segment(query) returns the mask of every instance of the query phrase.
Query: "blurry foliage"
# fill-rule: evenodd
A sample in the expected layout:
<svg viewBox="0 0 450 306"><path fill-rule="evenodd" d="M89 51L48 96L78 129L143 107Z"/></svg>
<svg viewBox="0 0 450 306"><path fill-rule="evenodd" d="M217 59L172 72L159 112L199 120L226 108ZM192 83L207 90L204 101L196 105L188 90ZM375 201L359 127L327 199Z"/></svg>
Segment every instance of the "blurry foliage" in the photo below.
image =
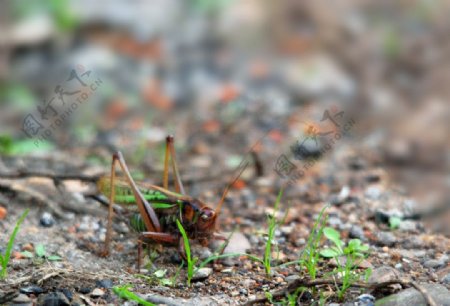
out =
<svg viewBox="0 0 450 306"><path fill-rule="evenodd" d="M54 145L48 142L44 141L40 142L38 147L35 144L35 140L31 139L14 140L10 135L0 135L0 154L5 155L21 155L36 152L46 152L50 151L54 149Z"/></svg>
<svg viewBox="0 0 450 306"><path fill-rule="evenodd" d="M69 0L40 0L32 1L20 0L16 0L12 2L12 15L15 20L22 20L34 15L42 14L46 14L50 15L54 22L56 27L60 30L65 31L73 30L78 24L78 22L75 16L71 11L69 4Z"/></svg>
<svg viewBox="0 0 450 306"><path fill-rule="evenodd" d="M235 0L191 0L191 3L194 8L200 10L208 12L215 12L219 11L223 9L232 2Z"/></svg>
<svg viewBox="0 0 450 306"><path fill-rule="evenodd" d="M28 110L34 105L35 101L34 95L32 93L28 88L22 85L12 84L1 84L0 89L0 104L7 104L14 105L17 109L22 110Z"/></svg>
<svg viewBox="0 0 450 306"><path fill-rule="evenodd" d="M397 31L393 29L388 29L385 34L384 39L384 44L383 48L386 56L389 58L395 58L399 56L401 51L401 42L399 35Z"/></svg>

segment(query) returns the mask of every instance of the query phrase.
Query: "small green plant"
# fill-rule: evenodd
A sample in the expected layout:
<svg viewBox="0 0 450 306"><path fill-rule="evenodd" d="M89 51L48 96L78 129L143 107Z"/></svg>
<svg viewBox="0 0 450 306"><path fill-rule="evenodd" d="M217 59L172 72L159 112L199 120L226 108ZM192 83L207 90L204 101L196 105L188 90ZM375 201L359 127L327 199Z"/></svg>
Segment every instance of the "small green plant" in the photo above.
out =
<svg viewBox="0 0 450 306"><path fill-rule="evenodd" d="M300 293L306 289L307 288L302 287L298 287L293 293L287 293L287 294L286 298L282 300L282 302L289 306L293 306L297 305L297 301Z"/></svg>
<svg viewBox="0 0 450 306"><path fill-rule="evenodd" d="M162 269L157 270L154 272L149 276L141 274L135 274L136 277L141 278L147 280L149 284L153 285L157 283L158 284L162 286L168 286L172 287L176 285L177 280L183 264L181 264L174 275L170 278L166 277L167 271L166 269L162 270Z"/></svg>
<svg viewBox="0 0 450 306"><path fill-rule="evenodd" d="M265 291L265 295L267 299L272 305L289 306L293 306L297 305L297 301L300 293L306 289L305 287L298 287L295 291L291 293L287 292L285 297L281 299L281 300L277 302L274 298L272 293L268 291Z"/></svg>
<svg viewBox="0 0 450 306"><path fill-rule="evenodd" d="M344 255L354 255L357 257L364 257L364 253L368 251L369 248L368 245L363 245L359 239L351 239L346 247L344 242L340 239L340 233L334 229L329 227L325 227L323 231L325 236L332 242L334 243L334 246L327 248L323 249L320 253L323 257L332 258Z"/></svg>
<svg viewBox="0 0 450 306"><path fill-rule="evenodd" d="M134 301L142 305L147 306L154 306L156 305L152 303L147 301L129 290L132 286L133 285L124 285L120 286L116 286L112 288L114 293L118 296L123 299Z"/></svg>
<svg viewBox="0 0 450 306"><path fill-rule="evenodd" d="M305 266L312 280L316 279L318 265L320 258L320 253L319 246L321 239L323 235L324 228L327 221L327 216L324 217L324 213L328 206L327 204L326 206L322 208L316 221L313 226L311 233L308 238L308 240L304 249L300 255L299 264L300 262L300 267Z"/></svg>
<svg viewBox="0 0 450 306"><path fill-rule="evenodd" d="M283 193L283 189L281 189L277 197L274 208L273 213L268 216L268 231L267 235L268 237L263 258L263 263L265 270L266 274L269 275L271 274L272 248L272 245L274 240L275 232L275 231L277 227L281 222L277 220L275 215L278 212L279 206L280 201Z"/></svg>
<svg viewBox="0 0 450 306"><path fill-rule="evenodd" d="M200 263L196 269L195 265L198 261L198 258L193 258L191 254L191 250L190 246L189 239L184 228L179 220L177 220L177 225L182 235L183 241L185 246L187 263L187 282L189 286L194 275L197 271L207 265L208 263L218 259L229 257L233 257L244 256L248 257L253 260L258 261L262 263L263 261L259 258L250 254L242 253L215 254L207 258Z"/></svg>
<svg viewBox="0 0 450 306"><path fill-rule="evenodd" d="M0 256L0 264L2 268L0 272L0 279L6 278L7 274L7 266L9 262L15 238L17 234L22 223L26 217L29 211L28 208L21 216L18 220L12 233L9 239L9 241L6 249L4 254Z"/></svg>
<svg viewBox="0 0 450 306"><path fill-rule="evenodd" d="M42 262L45 258L46 259L50 261L57 261L61 260L61 257L57 255L47 255L47 253L44 245L42 244L38 244L34 250L35 254L32 253L28 251L24 251L20 253L25 257L32 258L36 257L37 260Z"/></svg>
<svg viewBox="0 0 450 306"><path fill-rule="evenodd" d="M187 282L189 286L190 286L192 278L194 274L194 270L195 264L196 263L198 259L196 258L192 258L191 253L189 240L185 230L179 220L177 220L177 225L179 230L182 235L186 253L187 265Z"/></svg>
<svg viewBox="0 0 450 306"><path fill-rule="evenodd" d="M389 218L389 226L391 230L393 230L397 229L400 225L402 221L403 220L399 217L393 216Z"/></svg>
<svg viewBox="0 0 450 306"><path fill-rule="evenodd" d="M347 245L341 240L339 232L327 226L324 230L324 235L335 245L331 247L323 249L320 253L323 257L331 258L335 258L337 267L333 272L341 279L341 284L335 283L337 293L339 300L343 300L345 294L350 286L361 278L361 273L357 273L358 266L362 259L364 259L369 248L368 245L363 245L359 239L351 239ZM370 274L370 270L366 271L366 275Z"/></svg>

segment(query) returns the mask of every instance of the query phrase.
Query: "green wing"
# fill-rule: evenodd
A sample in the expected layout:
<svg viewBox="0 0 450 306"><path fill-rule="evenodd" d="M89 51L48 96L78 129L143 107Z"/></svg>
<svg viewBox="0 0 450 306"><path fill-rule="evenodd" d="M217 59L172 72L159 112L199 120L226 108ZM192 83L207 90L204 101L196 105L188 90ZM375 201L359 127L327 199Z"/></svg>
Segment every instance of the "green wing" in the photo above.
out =
<svg viewBox="0 0 450 306"><path fill-rule="evenodd" d="M169 196L158 190L147 188L138 184L138 187L144 197L154 209L166 209L174 207L178 205L182 204L182 200L174 198L173 196ZM123 205L132 205L137 204L133 193L131 189L126 182L122 179L117 178L115 181L115 203ZM97 185L99 189L105 196L110 197L110 181L109 177L101 177ZM171 193L177 195L179 194Z"/></svg>

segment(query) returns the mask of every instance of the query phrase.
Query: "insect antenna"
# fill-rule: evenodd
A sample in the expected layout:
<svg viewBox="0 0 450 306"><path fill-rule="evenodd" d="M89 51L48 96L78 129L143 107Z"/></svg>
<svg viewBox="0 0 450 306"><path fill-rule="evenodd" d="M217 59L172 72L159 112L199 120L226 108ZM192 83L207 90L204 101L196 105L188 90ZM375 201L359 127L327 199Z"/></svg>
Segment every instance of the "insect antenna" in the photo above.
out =
<svg viewBox="0 0 450 306"><path fill-rule="evenodd" d="M239 165L238 164L237 170L241 169L240 170L238 174L231 183L229 183L225 189L219 202L215 210L216 214L220 214L219 213L224 201L227 194L232 185L237 181L249 164L249 161L247 160L246 159L249 154L253 153L254 150L261 142L273 129L274 128L270 129L251 146L247 151L244 158Z"/></svg>
<svg viewBox="0 0 450 306"><path fill-rule="evenodd" d="M218 204L215 210L215 213L218 215L223 204L226 196L229 190L233 185L239 178L248 166L249 164L249 162L245 160L243 160L238 167L239 172L232 182L229 183L226 187Z"/></svg>

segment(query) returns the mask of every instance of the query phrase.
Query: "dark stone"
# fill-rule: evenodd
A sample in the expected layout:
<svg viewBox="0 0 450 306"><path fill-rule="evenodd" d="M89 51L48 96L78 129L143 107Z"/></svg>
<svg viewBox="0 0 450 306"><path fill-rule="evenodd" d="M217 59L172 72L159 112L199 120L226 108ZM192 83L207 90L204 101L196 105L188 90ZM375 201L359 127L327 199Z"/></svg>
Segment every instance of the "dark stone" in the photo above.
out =
<svg viewBox="0 0 450 306"><path fill-rule="evenodd" d="M356 238L362 240L362 241L366 240L366 238L363 230L361 227L357 225L353 225L350 230L349 233L349 237L352 238Z"/></svg>
<svg viewBox="0 0 450 306"><path fill-rule="evenodd" d="M321 152L322 148L320 141L315 141L314 139L306 138L304 141L295 143L295 144L291 146L291 151L295 159L297 160L316 159L320 158L322 154Z"/></svg>
<svg viewBox="0 0 450 306"><path fill-rule="evenodd" d="M70 302L71 300L72 302L73 296L72 292L68 289L67 288L63 288L61 291L67 298Z"/></svg>
<svg viewBox="0 0 450 306"><path fill-rule="evenodd" d="M85 294L89 294L92 290L92 288L88 287L82 287L77 291L80 293Z"/></svg>
<svg viewBox="0 0 450 306"><path fill-rule="evenodd" d="M100 280L97 280L96 283L96 287L99 288L104 288L108 289L113 287L113 282L109 279L104 279Z"/></svg>
<svg viewBox="0 0 450 306"><path fill-rule="evenodd" d="M40 225L44 227L51 227L55 224L55 220L53 216L49 213L47 212L45 212L41 215L40 220Z"/></svg>
<svg viewBox="0 0 450 306"><path fill-rule="evenodd" d="M301 295L301 297L299 299L300 302L307 303L309 304L313 298L313 296L311 292L307 290L305 290Z"/></svg>
<svg viewBox="0 0 450 306"><path fill-rule="evenodd" d="M47 294L39 296L37 303L38 306L70 306L70 303L64 294L60 292L52 292Z"/></svg>
<svg viewBox="0 0 450 306"><path fill-rule="evenodd" d="M355 305L360 306L375 306L374 301L375 303L375 297L369 294L363 294L359 296L358 297L356 300Z"/></svg>
<svg viewBox="0 0 450 306"><path fill-rule="evenodd" d="M377 235L377 243L382 246L386 246L390 247L394 245L396 243L396 239L394 235L390 232L379 232Z"/></svg>
<svg viewBox="0 0 450 306"><path fill-rule="evenodd" d="M367 182L371 183L375 183L380 181L380 176L376 174L371 174L367 175L365 179L366 179Z"/></svg>
<svg viewBox="0 0 450 306"><path fill-rule="evenodd" d="M28 294L32 294L37 295L41 294L45 291L42 288L34 285L30 285L30 286L23 287L19 289L20 293Z"/></svg>

